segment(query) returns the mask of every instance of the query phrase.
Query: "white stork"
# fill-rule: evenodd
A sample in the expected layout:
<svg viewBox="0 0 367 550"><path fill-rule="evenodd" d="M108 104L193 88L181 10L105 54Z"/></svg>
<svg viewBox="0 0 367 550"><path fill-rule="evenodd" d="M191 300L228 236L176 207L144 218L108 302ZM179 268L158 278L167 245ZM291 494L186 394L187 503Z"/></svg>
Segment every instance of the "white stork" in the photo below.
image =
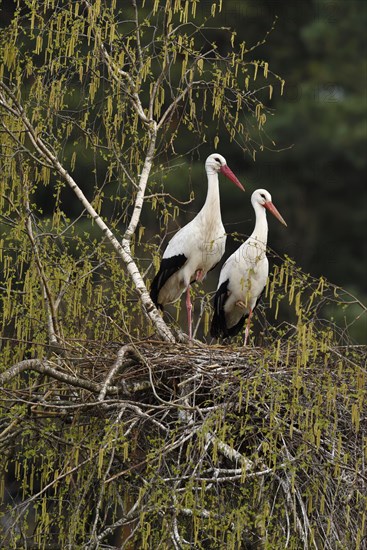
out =
<svg viewBox="0 0 367 550"><path fill-rule="evenodd" d="M218 173L222 173L244 191L243 186L227 165L226 160L220 154L214 153L207 158L205 164L208 183L207 197L203 207L194 219L178 231L169 242L162 259L159 270L152 282L151 286L150 295L155 305L161 309L167 304L172 303L179 299L182 293L186 290L186 304L188 320L189 340L192 340L192 320L191 316L192 306L190 296L190 284L196 281L202 281L206 275L221 259L225 250L226 235L221 217Z"/></svg>
<svg viewBox="0 0 367 550"><path fill-rule="evenodd" d="M244 345L246 345L248 336L251 317L265 287L268 278L269 266L266 251L268 231L268 225L266 215L266 210L270 211L282 224L287 225L283 218L273 204L270 193L263 189L258 189L251 195L251 202L255 211L256 221L254 230L250 237L228 258L222 268L214 301L214 315L212 320L210 332L213 337L230 337L239 334L247 317Z"/></svg>

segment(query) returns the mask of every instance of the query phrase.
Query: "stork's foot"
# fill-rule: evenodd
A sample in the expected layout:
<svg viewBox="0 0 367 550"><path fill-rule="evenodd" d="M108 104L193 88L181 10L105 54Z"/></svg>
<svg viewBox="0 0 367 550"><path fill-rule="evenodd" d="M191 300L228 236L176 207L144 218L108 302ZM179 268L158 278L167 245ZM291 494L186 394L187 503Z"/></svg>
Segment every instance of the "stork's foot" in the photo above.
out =
<svg viewBox="0 0 367 550"><path fill-rule="evenodd" d="M238 301L237 301L235 305L240 308L243 309L247 310L248 308L244 302L240 300Z"/></svg>

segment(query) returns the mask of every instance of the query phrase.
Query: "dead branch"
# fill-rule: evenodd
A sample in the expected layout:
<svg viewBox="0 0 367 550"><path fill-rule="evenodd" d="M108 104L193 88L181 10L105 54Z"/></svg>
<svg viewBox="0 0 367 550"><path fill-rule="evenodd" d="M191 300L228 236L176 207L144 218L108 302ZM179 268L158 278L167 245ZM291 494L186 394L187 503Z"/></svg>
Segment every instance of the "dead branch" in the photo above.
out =
<svg viewBox="0 0 367 550"><path fill-rule="evenodd" d="M119 349L117 353L117 357L115 362L111 368L107 376L100 392L98 396L98 401L102 401L104 400L111 381L117 373L121 367L126 354L131 353L135 353L135 350L130 346L124 346ZM124 391L127 391L126 386ZM125 384L123 380L124 387Z"/></svg>
<svg viewBox="0 0 367 550"><path fill-rule="evenodd" d="M99 393L103 388L101 385L94 382L64 373L59 370L59 365L56 370L52 365L54 364L50 360L28 359L29 360L24 360L14 365L6 371L0 374L0 385L9 382L18 375L29 370L48 375L55 379L75 387L86 389L94 393ZM106 391L115 394L119 392L119 388L115 386L109 386Z"/></svg>

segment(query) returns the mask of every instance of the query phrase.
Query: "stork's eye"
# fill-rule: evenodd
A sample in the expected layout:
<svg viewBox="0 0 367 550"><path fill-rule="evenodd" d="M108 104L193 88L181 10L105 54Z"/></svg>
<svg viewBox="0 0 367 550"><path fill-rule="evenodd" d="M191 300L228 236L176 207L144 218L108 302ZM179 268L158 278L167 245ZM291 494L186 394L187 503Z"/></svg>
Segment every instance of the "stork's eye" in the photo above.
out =
<svg viewBox="0 0 367 550"><path fill-rule="evenodd" d="M220 164L221 164L221 162L219 158L214 158L214 160Z"/></svg>
<svg viewBox="0 0 367 550"><path fill-rule="evenodd" d="M265 200L266 200L266 196L262 193L260 193L260 196Z"/></svg>

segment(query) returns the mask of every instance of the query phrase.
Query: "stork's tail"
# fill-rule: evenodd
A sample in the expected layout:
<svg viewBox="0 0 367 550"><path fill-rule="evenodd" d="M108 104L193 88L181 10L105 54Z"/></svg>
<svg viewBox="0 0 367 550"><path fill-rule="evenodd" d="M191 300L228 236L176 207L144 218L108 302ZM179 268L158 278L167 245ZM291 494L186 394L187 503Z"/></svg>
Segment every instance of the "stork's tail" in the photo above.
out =
<svg viewBox="0 0 367 550"><path fill-rule="evenodd" d="M156 276L154 278L151 284L150 292L150 296L153 302L156 306L158 308L162 310L163 310L163 306L162 305L158 303L158 299L159 291L160 289L158 285L160 276L159 278L160 273L158 272Z"/></svg>
<svg viewBox="0 0 367 550"><path fill-rule="evenodd" d="M211 336L217 338L224 337L228 337L228 331L225 318L224 305L228 297L228 293L227 289L229 281L228 279L223 282L217 290L214 299L214 312L211 324L210 331Z"/></svg>
<svg viewBox="0 0 367 550"><path fill-rule="evenodd" d="M169 278L175 273L184 265L187 260L186 256L184 254L180 254L169 258L163 258L161 262L159 270L151 283L150 296L152 300L157 307L162 310L165 304L158 303L158 299L160 291Z"/></svg>

